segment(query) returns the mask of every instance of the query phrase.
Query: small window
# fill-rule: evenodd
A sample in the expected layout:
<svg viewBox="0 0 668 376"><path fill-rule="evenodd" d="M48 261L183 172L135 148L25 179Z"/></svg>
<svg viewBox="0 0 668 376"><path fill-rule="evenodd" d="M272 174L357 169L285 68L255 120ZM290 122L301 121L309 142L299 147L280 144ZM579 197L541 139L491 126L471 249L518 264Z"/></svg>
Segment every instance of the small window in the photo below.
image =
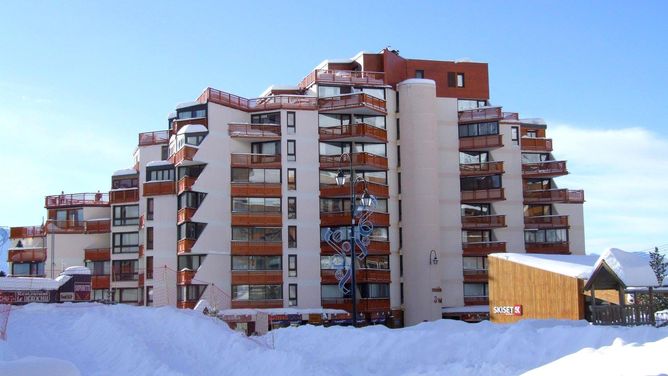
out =
<svg viewBox="0 0 668 376"><path fill-rule="evenodd" d="M457 73L456 80L457 78L457 80L456 84L458 88L464 88L465 86L464 73Z"/></svg>
<svg viewBox="0 0 668 376"><path fill-rule="evenodd" d="M153 245L154 237L153 227L147 227L146 230L146 248L147 250L151 250L153 249Z"/></svg>
<svg viewBox="0 0 668 376"><path fill-rule="evenodd" d="M288 197L288 219L296 219L297 217L297 198L295 197Z"/></svg>
<svg viewBox="0 0 668 376"><path fill-rule="evenodd" d="M398 194L401 194L401 172L397 173L397 182Z"/></svg>
<svg viewBox="0 0 668 376"><path fill-rule="evenodd" d="M287 160L290 161L296 161L296 141L294 140L288 140L287 143Z"/></svg>
<svg viewBox="0 0 668 376"><path fill-rule="evenodd" d="M419 78L420 79L424 78L424 70L416 70L415 73L415 78Z"/></svg>
<svg viewBox="0 0 668 376"><path fill-rule="evenodd" d="M396 119L396 130L397 134L396 136L397 140L400 140L400 119Z"/></svg>
<svg viewBox="0 0 668 376"><path fill-rule="evenodd" d="M167 160L169 157L169 147L168 145L164 145L162 146L161 147L161 160Z"/></svg>
<svg viewBox="0 0 668 376"><path fill-rule="evenodd" d="M519 131L518 127L514 126L515 127L511 127L511 139L514 145L519 145Z"/></svg>
<svg viewBox="0 0 668 376"><path fill-rule="evenodd" d="M288 255L288 277L297 277L297 255Z"/></svg>
<svg viewBox="0 0 668 376"><path fill-rule="evenodd" d="M397 113L401 111L399 111L400 105L400 98L399 91L396 91L396 111Z"/></svg>
<svg viewBox="0 0 668 376"><path fill-rule="evenodd" d="M287 171L288 177L287 181L288 189L289 190L296 190L297 185L296 176L296 169L290 167Z"/></svg>
<svg viewBox="0 0 668 376"><path fill-rule="evenodd" d="M398 200L398 213L399 221L403 220L402 219L402 201L400 200Z"/></svg>
<svg viewBox="0 0 668 376"><path fill-rule="evenodd" d="M154 218L154 199L152 198L147 198L146 205L146 219L149 220L153 220Z"/></svg>
<svg viewBox="0 0 668 376"><path fill-rule="evenodd" d="M146 259L146 278L149 279L153 279L153 256L147 256Z"/></svg>
<svg viewBox="0 0 668 376"><path fill-rule="evenodd" d="M288 248L297 248L297 226L288 226Z"/></svg>
<svg viewBox="0 0 668 376"><path fill-rule="evenodd" d="M289 284L289 306L297 306L298 304L298 293L297 284Z"/></svg>
<svg viewBox="0 0 668 376"><path fill-rule="evenodd" d="M397 145L397 167L400 167L401 165L401 158L400 145Z"/></svg>
<svg viewBox="0 0 668 376"><path fill-rule="evenodd" d="M295 112L287 112L287 128L288 134L295 134L296 132L296 119Z"/></svg>
<svg viewBox="0 0 668 376"><path fill-rule="evenodd" d="M537 131L535 130L527 130L526 133L525 137L530 138L537 138Z"/></svg>
<svg viewBox="0 0 668 376"><path fill-rule="evenodd" d="M402 249L403 245L403 234L401 226L399 229L399 248Z"/></svg>

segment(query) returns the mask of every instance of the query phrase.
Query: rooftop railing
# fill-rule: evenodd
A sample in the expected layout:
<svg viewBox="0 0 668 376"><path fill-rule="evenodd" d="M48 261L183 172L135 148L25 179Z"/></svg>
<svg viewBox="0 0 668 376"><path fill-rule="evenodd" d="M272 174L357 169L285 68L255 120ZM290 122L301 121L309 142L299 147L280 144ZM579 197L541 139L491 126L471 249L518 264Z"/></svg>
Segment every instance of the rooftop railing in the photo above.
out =
<svg viewBox="0 0 668 376"><path fill-rule="evenodd" d="M159 130L161 131L156 131L141 133L139 135L138 146L145 146L163 144L168 144L170 135L168 130Z"/></svg>
<svg viewBox="0 0 668 376"><path fill-rule="evenodd" d="M249 99L215 89L211 88L207 88L200 96L197 101L201 103L211 102L249 112L279 109L316 110L318 105L316 97L293 95L280 95Z"/></svg>
<svg viewBox="0 0 668 376"><path fill-rule="evenodd" d="M308 74L299 84L300 89L305 89L316 83L331 84L355 85L366 86L380 86L385 84L384 77L384 72L364 71L335 70L329 69L316 69Z"/></svg>
<svg viewBox="0 0 668 376"><path fill-rule="evenodd" d="M97 193L87 193L65 194L46 196L45 201L45 207L48 208L67 207L80 206L109 206L109 197L108 193L103 193L99 192Z"/></svg>

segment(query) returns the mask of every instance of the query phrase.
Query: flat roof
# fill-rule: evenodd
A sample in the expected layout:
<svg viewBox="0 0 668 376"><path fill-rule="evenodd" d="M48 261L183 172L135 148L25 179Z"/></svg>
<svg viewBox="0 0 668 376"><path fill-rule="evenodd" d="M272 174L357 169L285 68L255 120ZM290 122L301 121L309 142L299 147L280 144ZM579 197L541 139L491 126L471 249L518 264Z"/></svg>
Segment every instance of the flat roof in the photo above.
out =
<svg viewBox="0 0 668 376"><path fill-rule="evenodd" d="M542 254L503 253L493 253L488 256L502 259L524 265L551 272L575 278L588 279L593 271L598 258L596 255L564 255Z"/></svg>

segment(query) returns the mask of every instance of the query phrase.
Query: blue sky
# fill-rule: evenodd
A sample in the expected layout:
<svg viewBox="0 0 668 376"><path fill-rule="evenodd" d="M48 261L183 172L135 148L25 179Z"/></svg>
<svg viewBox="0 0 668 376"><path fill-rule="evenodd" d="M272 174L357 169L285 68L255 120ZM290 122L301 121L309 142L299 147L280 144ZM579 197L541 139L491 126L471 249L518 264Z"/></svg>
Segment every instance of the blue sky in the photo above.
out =
<svg viewBox="0 0 668 376"><path fill-rule="evenodd" d="M113 170L129 167L138 132L165 128L167 114L176 103L194 99L207 85L252 98L271 84L295 84L323 59L350 57L360 50L377 51L390 44L406 57L445 60L465 58L489 63L492 102L526 117L544 117L549 123L557 158L569 159L570 175L557 181L563 187L587 189L585 215L588 252L599 252L608 245L637 250L667 243L668 204L664 198L668 181L668 126L665 117L668 24L662 17L668 10L667 2L487 2L368 1L325 4L306 2L186 2L85 1L49 2L0 2L0 46L0 129L4 137L0 154L6 177L0 187L0 225L27 225L39 223L44 214L42 196L56 193L107 190Z"/></svg>

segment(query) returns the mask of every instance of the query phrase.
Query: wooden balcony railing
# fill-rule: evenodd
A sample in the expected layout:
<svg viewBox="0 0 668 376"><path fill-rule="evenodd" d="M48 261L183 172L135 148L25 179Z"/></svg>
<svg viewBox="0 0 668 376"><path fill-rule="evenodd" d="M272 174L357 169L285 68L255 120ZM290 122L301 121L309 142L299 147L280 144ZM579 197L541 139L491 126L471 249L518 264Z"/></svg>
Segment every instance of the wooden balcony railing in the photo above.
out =
<svg viewBox="0 0 668 376"><path fill-rule="evenodd" d="M120 272L114 271L112 276L114 282L119 281L138 281L139 272Z"/></svg>
<svg viewBox="0 0 668 376"><path fill-rule="evenodd" d="M120 189L110 191L110 200L111 204L133 203L139 201L139 187L134 188Z"/></svg>
<svg viewBox="0 0 668 376"><path fill-rule="evenodd" d="M169 161L176 166L180 164L184 161L192 161L198 150L198 148L194 146L190 145L185 145L173 155L169 157Z"/></svg>
<svg viewBox="0 0 668 376"><path fill-rule="evenodd" d="M10 238L15 239L24 238L41 237L45 235L45 230L43 226L25 226L21 227L10 227Z"/></svg>
<svg viewBox="0 0 668 376"><path fill-rule="evenodd" d="M353 164L357 170L387 170L388 166L388 161L386 157L381 156L365 152L357 152L352 154ZM340 155L322 155L319 157L320 161L320 168L325 169L333 169L348 168L350 161L342 161Z"/></svg>
<svg viewBox="0 0 668 376"><path fill-rule="evenodd" d="M502 135L486 135L484 136L463 137L459 139L459 146L460 150L483 150L496 148L503 147Z"/></svg>
<svg viewBox="0 0 668 376"><path fill-rule="evenodd" d="M488 269L463 269L464 282L484 282L488 281Z"/></svg>
<svg viewBox="0 0 668 376"><path fill-rule="evenodd" d="M64 207L93 206L109 206L109 197L108 193L99 193L87 193L67 194L53 195L45 197L45 207L48 209Z"/></svg>
<svg viewBox="0 0 668 376"><path fill-rule="evenodd" d="M387 241L380 241L372 240L367 246L367 250L369 253L369 255L388 255L390 252L390 243ZM329 244L325 242L321 242L321 255L333 255L337 253Z"/></svg>
<svg viewBox="0 0 668 376"><path fill-rule="evenodd" d="M230 122L228 125L228 132L231 137L253 138L272 139L280 139L281 133L281 128L280 124L263 124L241 123L234 123Z"/></svg>
<svg viewBox="0 0 668 376"><path fill-rule="evenodd" d="M91 277L92 289L109 289L110 287L110 275L108 274L105 274L101 275L92 275Z"/></svg>
<svg viewBox="0 0 668 376"><path fill-rule="evenodd" d="M7 262L17 263L34 262L43 262L46 260L47 256L46 248L17 248L8 250L8 255Z"/></svg>
<svg viewBox="0 0 668 376"><path fill-rule="evenodd" d="M491 241L487 242L466 242L462 243L464 255L468 255L485 256L491 253L502 252L506 252L506 242Z"/></svg>
<svg viewBox="0 0 668 376"><path fill-rule="evenodd" d="M91 220L85 221L85 232L90 234L101 233L109 233L111 230L111 219L100 219L98 220Z"/></svg>
<svg viewBox="0 0 668 376"><path fill-rule="evenodd" d="M177 241L177 254L190 253L196 241L196 239L182 239Z"/></svg>
<svg viewBox="0 0 668 376"><path fill-rule="evenodd" d="M100 219L98 220L79 221L73 220L49 220L45 227L47 233L81 233L94 234L109 233L111 230L111 219Z"/></svg>
<svg viewBox="0 0 668 376"><path fill-rule="evenodd" d="M231 154L231 167L254 168L281 168L281 154Z"/></svg>
<svg viewBox="0 0 668 376"><path fill-rule="evenodd" d="M464 296L464 304L467 305L488 305L489 303L489 297L487 296Z"/></svg>
<svg viewBox="0 0 668 376"><path fill-rule="evenodd" d="M343 141L374 142L387 142L387 130L373 126L369 124L361 123L329 127L319 127L319 135L320 141L328 141L332 140Z"/></svg>
<svg viewBox="0 0 668 376"><path fill-rule="evenodd" d="M546 216L525 216L524 219L525 227L536 228L540 229L543 228L563 228L569 226L568 216L564 215L548 215Z"/></svg>
<svg viewBox="0 0 668 376"><path fill-rule="evenodd" d="M300 89L305 89L316 83L323 84L355 85L370 86L382 86L385 84L384 79L384 72L362 71L339 70L325 69L316 69L307 75L299 84Z"/></svg>
<svg viewBox="0 0 668 376"><path fill-rule="evenodd" d="M340 212L320 212L320 226L343 226L351 224L351 216L350 211L344 211ZM389 213L374 212L370 217L370 221L376 226L389 226Z"/></svg>
<svg viewBox="0 0 668 376"><path fill-rule="evenodd" d="M539 203L584 203L584 191L580 190L556 189L549 189L547 190L538 190L524 191L524 202L528 204Z"/></svg>
<svg viewBox="0 0 668 376"><path fill-rule="evenodd" d="M620 325L624 326L639 325L654 325L656 308L654 305L644 304L639 304L635 305L596 305L590 306L592 323L596 325Z"/></svg>
<svg viewBox="0 0 668 376"><path fill-rule="evenodd" d="M176 194L176 186L174 181L170 180L166 181L150 181L143 184L143 196L171 195Z"/></svg>
<svg viewBox="0 0 668 376"><path fill-rule="evenodd" d="M505 215L482 215L478 216L461 216L462 224L462 228L467 229L484 229L506 227L505 219Z"/></svg>
<svg viewBox="0 0 668 376"><path fill-rule="evenodd" d="M521 150L526 151L544 151L549 152L553 150L552 145L552 140L547 138L541 138L521 137Z"/></svg>
<svg viewBox="0 0 668 376"><path fill-rule="evenodd" d="M110 248L108 247L106 248L89 248L84 250L85 256L84 255L85 260L90 261L108 261L111 259L111 255Z"/></svg>
<svg viewBox="0 0 668 376"><path fill-rule="evenodd" d="M461 202L479 202L492 201L505 200L505 194L503 188L495 188L493 189L484 189L469 191L461 191Z"/></svg>
<svg viewBox="0 0 668 376"><path fill-rule="evenodd" d="M231 241L231 255L282 255L282 241L270 242L261 242Z"/></svg>
<svg viewBox="0 0 668 376"><path fill-rule="evenodd" d="M182 177L177 183L177 194L180 194L186 191L191 191L192 187L196 181L196 178L191 177L187 176Z"/></svg>
<svg viewBox="0 0 668 376"><path fill-rule="evenodd" d="M390 270L370 269L356 269L356 279L357 283L391 283L391 274ZM335 274L336 271L332 269L328 270L323 269L321 272L321 283L326 284L331 284L338 283Z"/></svg>
<svg viewBox="0 0 668 376"><path fill-rule="evenodd" d="M282 226L282 212L253 212L243 213L233 212L231 216L231 222L232 226Z"/></svg>
<svg viewBox="0 0 668 376"><path fill-rule="evenodd" d="M168 144L170 135L168 130L162 130L158 131L140 133L139 136L138 145L141 146L157 145L162 144Z"/></svg>
<svg viewBox="0 0 668 376"><path fill-rule="evenodd" d="M196 272L196 271L184 269L182 270L177 272L177 284L182 285L191 284L195 276Z"/></svg>
<svg viewBox="0 0 668 376"><path fill-rule="evenodd" d="M478 108L460 111L459 110L458 119L460 123L465 122L485 121L490 120L495 120L503 118L503 113L501 107L485 107L483 108Z"/></svg>
<svg viewBox="0 0 668 376"><path fill-rule="evenodd" d="M145 277L144 273L139 273L138 276L138 285L139 287L143 287L145 283Z"/></svg>
<svg viewBox="0 0 668 376"><path fill-rule="evenodd" d="M318 105L316 97L293 95L279 95L250 99L241 97L212 88L207 88L200 96L197 100L200 104L210 102L249 112L282 109L309 110L316 110Z"/></svg>
<svg viewBox="0 0 668 376"><path fill-rule="evenodd" d="M337 112L341 113L350 111L353 112L359 112L364 110L383 115L387 113L386 106L386 101L364 93L354 93L335 96L318 98L319 111L326 112Z"/></svg>
<svg viewBox="0 0 668 376"><path fill-rule="evenodd" d="M526 243L525 245L527 253L555 254L570 254L569 242L558 242L556 243Z"/></svg>
<svg viewBox="0 0 668 376"><path fill-rule="evenodd" d="M350 185L348 181L343 186L323 184L320 184L320 197L350 197ZM366 186L368 193L378 198L385 198L389 197L389 188L387 185L378 183L368 182ZM356 188L358 193L362 193L364 190L364 184L358 184Z"/></svg>
<svg viewBox="0 0 668 376"><path fill-rule="evenodd" d="M181 224L184 222L191 221L191 220L197 209L195 208L185 207L178 210L177 215L177 224Z"/></svg>
<svg viewBox="0 0 668 376"><path fill-rule="evenodd" d="M460 164L460 174L463 176L476 176L494 174L500 174L504 173L504 165L502 161L498 161L494 162L479 163L465 164Z"/></svg>
<svg viewBox="0 0 668 376"><path fill-rule="evenodd" d="M530 163L526 163L522 164L522 171L523 177L548 177L559 176L568 174L566 166L566 161L546 161L544 162Z"/></svg>
<svg viewBox="0 0 668 376"><path fill-rule="evenodd" d="M236 197L281 197L281 183L231 183L231 196Z"/></svg>
<svg viewBox="0 0 668 376"><path fill-rule="evenodd" d="M194 309L197 304L198 300L189 300L185 301L177 301L176 304L177 308L182 309Z"/></svg>
<svg viewBox="0 0 668 376"><path fill-rule="evenodd" d="M283 299L274 299L270 300L231 300L231 306L233 309L237 309L254 308L258 309L279 308L283 308Z"/></svg>
<svg viewBox="0 0 668 376"><path fill-rule="evenodd" d="M283 283L283 274L282 270L262 271L239 271L233 270L231 274L231 282L233 285L238 284L279 284Z"/></svg>

